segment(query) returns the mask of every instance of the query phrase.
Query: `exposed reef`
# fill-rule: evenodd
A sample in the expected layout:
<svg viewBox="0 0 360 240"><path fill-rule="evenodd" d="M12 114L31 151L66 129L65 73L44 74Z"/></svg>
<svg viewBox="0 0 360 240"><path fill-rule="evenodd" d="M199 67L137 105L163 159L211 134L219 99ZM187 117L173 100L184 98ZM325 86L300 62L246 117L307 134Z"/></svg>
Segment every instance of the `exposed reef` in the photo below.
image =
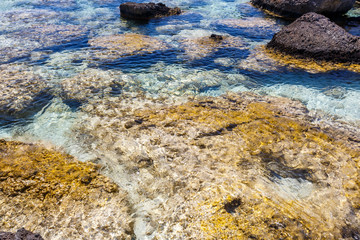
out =
<svg viewBox="0 0 360 240"><path fill-rule="evenodd" d="M343 14L350 10L353 6L356 0L341 0L337 1L331 0L273 0L251 0L251 3L256 6L270 11L285 17L294 18L300 17L302 15L310 12L314 12L322 14L333 15L338 15Z"/></svg>
<svg viewBox="0 0 360 240"><path fill-rule="evenodd" d="M198 97L190 101L180 98L174 102L169 99L152 99L140 96L134 97L121 97L93 100L81 108L86 114L75 129L78 134L77 139L99 156L99 162L108 167L103 171L117 182L123 182L122 170L126 169L128 181L132 182L132 190L139 194L132 198L139 211L145 218L135 220L135 229L143 229L142 235L138 233L137 238L156 237L174 239L194 238L199 239L232 239L236 238L277 239L297 236L302 239L334 239L345 238L350 234L359 235L359 177L360 142L358 129L339 124L331 126L325 122L315 123L316 118L299 102L286 99L244 93L227 95L220 97Z"/></svg>
<svg viewBox="0 0 360 240"><path fill-rule="evenodd" d="M46 239L131 239L132 229L132 224L125 192L107 178L97 172L99 166L89 163L82 163L75 160L70 156L37 145L11 141L0 140L0 228L4 231L11 231L22 227L41 234Z"/></svg>
<svg viewBox="0 0 360 240"><path fill-rule="evenodd" d="M165 5L166 4L160 3L145 3L125 2L127 3L123 3L119 6L120 10L121 17L129 19L142 20L151 20L149 19L164 17L174 15L179 15L181 12L180 8L176 7L174 8L170 8Z"/></svg>
<svg viewBox="0 0 360 240"><path fill-rule="evenodd" d="M289 25L284 27L280 32L276 33L271 41L267 44L267 48L276 50L293 56L334 62L349 63L360 63L360 37L349 34L344 29L332 22L327 18L321 15L314 13L307 13Z"/></svg>

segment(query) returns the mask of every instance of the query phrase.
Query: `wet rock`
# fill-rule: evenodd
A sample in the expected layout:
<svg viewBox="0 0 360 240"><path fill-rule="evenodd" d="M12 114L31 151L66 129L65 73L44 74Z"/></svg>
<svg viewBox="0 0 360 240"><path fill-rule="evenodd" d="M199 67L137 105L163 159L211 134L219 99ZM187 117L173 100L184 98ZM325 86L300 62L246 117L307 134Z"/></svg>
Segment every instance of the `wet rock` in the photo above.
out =
<svg viewBox="0 0 360 240"><path fill-rule="evenodd" d="M113 60L122 57L139 54L147 54L156 51L168 49L165 43L156 38L143 35L139 34L126 33L124 34L105 36L94 38L89 40L89 45L97 49L94 49L94 56L102 60Z"/></svg>
<svg viewBox="0 0 360 240"><path fill-rule="evenodd" d="M181 12L180 8L170 8L165 5L166 4L160 3L143 3L127 2L120 5L120 9L121 17L129 19L142 20L146 20L174 15L179 15Z"/></svg>
<svg viewBox="0 0 360 240"><path fill-rule="evenodd" d="M212 34L211 35L209 38L215 41L219 41L223 40L223 36L222 35Z"/></svg>
<svg viewBox="0 0 360 240"><path fill-rule="evenodd" d="M38 75L32 72L27 66L19 65L2 65L0 68L0 88L2 89L0 101L0 112L13 115L23 112L28 108L32 107L32 103L36 102L37 106L40 107L44 105L48 99L46 96L48 91L48 87L46 81Z"/></svg>
<svg viewBox="0 0 360 240"><path fill-rule="evenodd" d="M145 96L102 99L92 101L82 108L86 116L75 127L78 141L98 151L100 161L106 163L115 181L124 182L123 169L127 169L126 179L132 182L131 189L138 194L132 199L138 208L138 229L147 229L144 233L138 232L137 237L153 236L170 239L217 239L238 238L279 239L294 235L304 239L341 238L347 225L357 226L360 222L359 170L360 144L345 138L358 134L358 129L349 130L341 125L322 125L314 120L302 103L288 99L243 93L225 95L218 97L204 97L192 98L187 101L182 98L170 99L153 99ZM125 122L142 119L142 123L126 129ZM102 154L113 157L106 159L101 158Z"/></svg>
<svg viewBox="0 0 360 240"><path fill-rule="evenodd" d="M274 35L273 39L267 44L267 49L273 49L297 57L336 62L349 63L360 63L360 37L354 36L350 34L324 16L314 13L308 13L299 18L291 24L283 28L281 31Z"/></svg>
<svg viewBox="0 0 360 240"><path fill-rule="evenodd" d="M286 17L295 18L299 17L305 13L314 12L327 15L344 14L354 6L355 0L342 0L338 1L328 0L290 0L292 1L282 0L279 1L275 0L252 0L251 3L256 6L260 7Z"/></svg>
<svg viewBox="0 0 360 240"><path fill-rule="evenodd" d="M0 167L1 171L0 186L0 228L6 232L23 226L35 232L39 232L45 239L70 239L91 238L95 236L102 239L116 238L131 239L132 229L132 221L129 214L129 204L126 199L126 193L110 180L97 172L99 166L94 164L78 162L68 155L63 154L39 145L0 140ZM14 235L20 235L29 234L22 230ZM30 239L28 238L15 238L19 239Z"/></svg>
<svg viewBox="0 0 360 240"><path fill-rule="evenodd" d="M36 234L26 230L25 228L21 228L14 234L15 233L5 232L0 232L0 239L3 240L43 240L43 239L40 234Z"/></svg>

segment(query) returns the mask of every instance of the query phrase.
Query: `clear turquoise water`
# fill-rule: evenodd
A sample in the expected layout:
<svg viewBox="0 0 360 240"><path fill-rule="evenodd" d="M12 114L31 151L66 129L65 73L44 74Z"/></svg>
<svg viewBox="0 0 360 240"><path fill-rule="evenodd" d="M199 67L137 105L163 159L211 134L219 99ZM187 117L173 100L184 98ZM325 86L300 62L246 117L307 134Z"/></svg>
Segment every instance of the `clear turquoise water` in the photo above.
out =
<svg viewBox="0 0 360 240"><path fill-rule="evenodd" d="M121 72L121 79L127 81L127 89L112 88L113 95L119 95L124 91L141 90L155 96L164 95L168 97L183 95L210 95L217 96L229 91L248 91L286 97L300 100L310 109L328 116L357 124L360 120L360 74L344 70L321 73L311 73L298 69L283 67L270 68L266 63L256 68L242 66L243 60L250 59L254 49L267 43L278 30L289 22L274 18L251 6L247 0L206 1L192 0L167 0L162 2L170 6L178 6L184 10L184 14L150 21L145 23L121 19L118 6L122 2L110 0L53 0L49 1L35 0L28 1L16 0L8 0L0 2L0 50L4 57L0 61L1 66L20 64L30 71L40 75L46 80L50 90L45 94L39 94L31 105L25 110L26 114L14 115L5 112L0 114L0 136L11 139L20 137L46 141L61 147L73 146L70 129L73 121L79 116L78 108L85 100L64 99L60 85L62 80L74 76L89 68L104 72L110 71ZM86 58L91 49L87 40L102 36L124 33L137 33L155 37L165 42L169 47L165 50L146 54L124 57L107 61ZM206 36L212 33L227 35L241 38L244 43L243 49L225 48L201 58L192 59L188 57L181 46L181 40L197 37ZM33 29L40 29L48 25L55 25L62 29L75 29L75 33L60 37L57 31L49 33L33 33ZM235 27L224 24L223 19L248 19L248 26ZM359 34L360 25L356 20L346 24L340 22L349 31L354 34ZM266 25L256 24L259 19L264 19L272 24ZM357 8L349 14L354 17L360 15ZM82 150L68 150L75 153Z"/></svg>

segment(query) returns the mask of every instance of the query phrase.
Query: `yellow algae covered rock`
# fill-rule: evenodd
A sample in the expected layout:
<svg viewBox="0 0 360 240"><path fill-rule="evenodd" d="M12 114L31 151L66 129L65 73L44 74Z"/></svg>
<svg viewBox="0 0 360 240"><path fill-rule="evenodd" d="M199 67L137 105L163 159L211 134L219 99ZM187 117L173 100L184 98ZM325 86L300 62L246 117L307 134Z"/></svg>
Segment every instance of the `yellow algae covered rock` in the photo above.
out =
<svg viewBox="0 0 360 240"><path fill-rule="evenodd" d="M133 199L136 205L149 206L146 216L148 229L145 234L154 237L169 239L333 239L356 237L360 233L359 193L358 188L360 151L359 130L342 124L328 125L324 123L312 123L313 118L300 102L279 98L244 93L226 95L219 97L198 97L190 101L141 98L112 98L93 101L82 108L88 115L78 125L78 139L98 152L99 156L103 155L112 156L102 162L109 167L109 173L115 181L121 181L114 172L119 165L124 166L134 184L133 189L140 195Z"/></svg>
<svg viewBox="0 0 360 240"><path fill-rule="evenodd" d="M95 51L95 56L101 59L114 59L122 57L131 55L151 53L155 51L167 49L167 46L161 41L153 37L143 35L139 34L129 33L114 35L107 36L103 36L95 38L89 40L89 43L92 47L101 48L97 51Z"/></svg>
<svg viewBox="0 0 360 240"><path fill-rule="evenodd" d="M34 73L24 65L2 65L0 68L0 88L2 89L1 93L0 102L0 111L8 113L15 113L23 110L31 104L35 99L35 98L41 94L44 94L47 90L47 82L38 75Z"/></svg>
<svg viewBox="0 0 360 240"><path fill-rule="evenodd" d="M225 48L235 48L244 49L244 43L242 39L237 37L229 36L224 36L212 34L211 36L207 36L198 38L194 38L186 39L181 41L182 47L184 48L186 56L192 60L202 58L208 56L213 53L220 49Z"/></svg>
<svg viewBox="0 0 360 240"><path fill-rule="evenodd" d="M238 68L249 70L253 70L265 72L271 71L275 71L282 67L295 68L299 68L311 73L315 73L331 71L340 70L347 70L355 72L360 72L360 64L333 63L324 61L319 61L311 59L304 59L298 58L285 54L278 52L273 50L265 49L265 47L261 47L253 50L253 52L245 59L241 60L238 64Z"/></svg>
<svg viewBox="0 0 360 240"><path fill-rule="evenodd" d="M131 239L131 220L129 216L126 198L126 194L107 178L97 173L98 166L94 164L75 161L72 157L34 144L27 144L19 142L0 140L0 229L8 231L22 227L38 232L46 239L113 239L117 238L126 239Z"/></svg>

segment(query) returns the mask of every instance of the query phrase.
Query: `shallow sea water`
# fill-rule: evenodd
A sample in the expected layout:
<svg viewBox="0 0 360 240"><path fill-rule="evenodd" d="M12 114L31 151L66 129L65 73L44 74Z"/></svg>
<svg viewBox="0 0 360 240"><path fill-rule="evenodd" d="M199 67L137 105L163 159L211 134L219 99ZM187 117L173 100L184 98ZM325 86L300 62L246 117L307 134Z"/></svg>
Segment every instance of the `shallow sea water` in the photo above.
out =
<svg viewBox="0 0 360 240"><path fill-rule="evenodd" d="M32 102L19 111L14 112L3 110L0 114L0 137L11 140L15 139L30 142L38 141L55 146L84 161L97 159L102 153L103 159L99 161L111 170L103 172L109 175L127 191L137 207L136 213L135 234L140 239L150 238L154 236L147 221L147 212L156 207L164 199L143 199L138 190L137 179L122 166L114 166L112 152L102 148L94 150L91 139L80 142L75 138L74 125L87 118L87 113L81 112L81 107L101 99L108 99L126 94L136 94L140 92L150 97L163 97L167 99L173 99L197 96L219 96L228 92L239 92L248 91L264 95L280 96L301 101L309 109L324 118L340 120L359 127L360 121L360 73L347 70L340 70L324 72L313 72L286 66L274 65L263 59L253 60L258 50L269 41L276 32L289 22L268 15L250 5L248 0L213 0L209 1L195 0L167 0L161 1L169 6L178 6L185 11L181 15L141 22L121 19L118 6L122 1L106 0L53 0L49 1L37 0L26 1L20 0L6 0L0 2L0 68L9 69L19 66L40 77L47 85L34 97ZM152 45L143 47L134 54L121 49L123 55L119 57L112 57L111 52L104 54L102 47L90 45L92 40L119 34L132 34L145 35L151 38ZM309 181L281 177L274 188L282 196L292 199L307 197L314 188ZM229 38L229 45L219 47L217 51L199 44L196 39L205 38L213 33L223 35ZM360 35L360 23L355 21L343 26L351 33ZM360 17L359 9L355 9L350 12L350 17ZM16 94L20 92L15 88L13 98L22 98ZM17 70L22 74L25 70Z"/></svg>

